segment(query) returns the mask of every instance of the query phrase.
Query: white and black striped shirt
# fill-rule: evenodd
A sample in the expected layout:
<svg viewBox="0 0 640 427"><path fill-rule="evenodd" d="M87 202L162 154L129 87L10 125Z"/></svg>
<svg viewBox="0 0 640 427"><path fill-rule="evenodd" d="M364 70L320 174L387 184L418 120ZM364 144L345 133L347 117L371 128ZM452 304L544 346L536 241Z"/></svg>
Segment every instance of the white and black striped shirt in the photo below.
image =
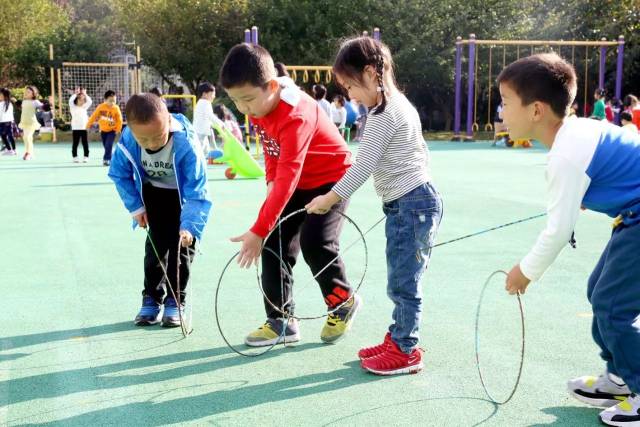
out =
<svg viewBox="0 0 640 427"><path fill-rule="evenodd" d="M429 152L423 139L421 124L418 113L406 97L399 92L387 98L385 111L377 115L373 114L374 109L368 114L364 131L355 162L332 190L342 198L347 200L373 174L376 193L381 197L384 203L397 199L419 186L431 180L429 164Z"/></svg>

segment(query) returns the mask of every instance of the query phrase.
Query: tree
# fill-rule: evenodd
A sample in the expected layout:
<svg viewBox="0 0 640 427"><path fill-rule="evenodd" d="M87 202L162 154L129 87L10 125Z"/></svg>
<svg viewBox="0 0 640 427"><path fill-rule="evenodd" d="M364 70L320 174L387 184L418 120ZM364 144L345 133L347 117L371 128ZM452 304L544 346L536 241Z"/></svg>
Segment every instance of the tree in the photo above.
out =
<svg viewBox="0 0 640 427"><path fill-rule="evenodd" d="M31 0L29 1L6 1L0 8L0 40L2 40L2 48L0 48L0 82L4 85L8 85L16 80L16 72L19 76L19 70L16 69L14 57L31 38L46 38L55 33L57 29L65 29L69 24L69 20L63 8L48 0Z"/></svg>
<svg viewBox="0 0 640 427"><path fill-rule="evenodd" d="M248 8L248 0L177 0L169 2L162 0L120 0L117 4L117 14L125 29L134 36L142 51L143 62L157 70L166 82L172 84L171 75L180 75L193 94L198 84L204 80L217 81L217 73L228 50L241 40L244 22ZM135 15L135 20L127 18Z"/></svg>

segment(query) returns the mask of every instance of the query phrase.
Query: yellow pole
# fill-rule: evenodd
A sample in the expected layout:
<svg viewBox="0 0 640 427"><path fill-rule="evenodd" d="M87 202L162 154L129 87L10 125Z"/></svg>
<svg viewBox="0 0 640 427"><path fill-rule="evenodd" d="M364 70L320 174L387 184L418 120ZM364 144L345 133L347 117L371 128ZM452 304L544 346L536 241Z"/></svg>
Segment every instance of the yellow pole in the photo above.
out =
<svg viewBox="0 0 640 427"><path fill-rule="evenodd" d="M141 91L141 70L139 66L137 66L136 69L136 78L137 76L136 82L137 84L136 93L140 93ZM136 54L137 64L139 65L141 62L141 54L140 47L136 45ZM195 107L195 102L194 104L194 109Z"/></svg>
<svg viewBox="0 0 640 427"><path fill-rule="evenodd" d="M59 117L62 121L63 118L62 111L62 86L61 73L61 69L57 69L58 90L58 97L59 113Z"/></svg>
<svg viewBox="0 0 640 427"><path fill-rule="evenodd" d="M53 45L49 43L49 58L51 62L50 67L50 76L51 96L53 100L53 105L51 105L52 110L55 114L55 84L54 67L52 62L54 58L53 55ZM52 130L52 142L57 142L57 137L55 123Z"/></svg>

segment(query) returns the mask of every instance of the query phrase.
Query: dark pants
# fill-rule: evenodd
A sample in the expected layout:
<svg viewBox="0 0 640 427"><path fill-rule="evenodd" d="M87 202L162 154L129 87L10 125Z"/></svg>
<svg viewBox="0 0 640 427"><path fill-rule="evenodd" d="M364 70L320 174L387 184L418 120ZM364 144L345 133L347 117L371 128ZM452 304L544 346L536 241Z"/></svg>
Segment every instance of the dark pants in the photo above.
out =
<svg viewBox="0 0 640 427"><path fill-rule="evenodd" d="M13 134L12 127L12 122L0 122L0 136L7 150L15 150L16 144Z"/></svg>
<svg viewBox="0 0 640 427"><path fill-rule="evenodd" d="M72 155L74 158L77 157L77 150L80 140L82 140L82 144L84 153L84 157L89 157L89 153L88 140L87 130L73 130L72 133L73 142L72 149Z"/></svg>
<svg viewBox="0 0 640 427"><path fill-rule="evenodd" d="M593 309L592 335L601 350L600 356L606 362L608 371L622 378L633 393L640 393L640 240L640 224L630 226L620 225L615 228L609 241L588 281L588 297Z"/></svg>
<svg viewBox="0 0 640 427"><path fill-rule="evenodd" d="M177 297L178 285L177 261L179 238L181 209L178 190L157 188L145 183L143 187L143 196L145 204L151 238L166 269L170 284L168 284L157 256L149 239L146 240L144 266L145 275L143 295L152 297L161 304L167 296L172 296L168 286L172 288ZM195 253L195 243L189 248L180 247L180 271L179 281L181 301L185 301L185 293L190 273L190 266Z"/></svg>
<svg viewBox="0 0 640 427"><path fill-rule="evenodd" d="M334 260L339 252L339 239L344 219L337 211L345 212L349 201L342 201L333 206L330 212L325 215L309 215L305 213L299 213L283 222L280 234L277 226L264 246L280 256L279 235L282 240L282 259L287 264L286 268L281 268L281 263L275 255L267 250L263 251L261 258L262 270L262 283L265 293L271 302L279 308L284 305L284 311L293 313L295 304L289 300L291 296L293 280L287 268L295 266L297 255L302 251L304 259L314 276L327 265L331 263L316 279L319 285L326 304L331 309L350 297L353 291L347 282L345 268L341 258ZM309 190L296 190L282 213L282 217L302 208L315 197L327 193L334 185L327 185ZM265 300L266 313L268 318L278 318L283 316Z"/></svg>
<svg viewBox="0 0 640 427"><path fill-rule="evenodd" d="M113 143L115 139L116 133L114 130L109 132L101 132L101 136L104 149L104 153L103 160L107 161L111 161L113 147Z"/></svg>

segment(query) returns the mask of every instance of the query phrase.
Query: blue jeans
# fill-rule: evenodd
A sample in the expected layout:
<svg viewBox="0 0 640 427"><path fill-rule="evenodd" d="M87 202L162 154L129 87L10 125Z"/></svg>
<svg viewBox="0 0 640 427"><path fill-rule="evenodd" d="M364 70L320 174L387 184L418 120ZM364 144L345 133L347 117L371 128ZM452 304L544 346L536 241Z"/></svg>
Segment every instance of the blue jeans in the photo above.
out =
<svg viewBox="0 0 640 427"><path fill-rule="evenodd" d="M422 306L422 291L420 282L428 263L431 251L442 217L442 202L440 194L429 182L419 186L403 196L393 201L384 203L383 210L386 216L385 234L387 239L386 252L388 277L387 294L395 305L392 316L393 322L389 328L392 339L404 353L411 353L418 343Z"/></svg>
<svg viewBox="0 0 640 427"><path fill-rule="evenodd" d="M622 378L633 392L640 393L640 264L640 224L630 225L620 225L614 229L610 240L589 279L588 288L588 298L592 305L594 316L592 326L592 335L601 350L600 356L606 362L608 371Z"/></svg>

